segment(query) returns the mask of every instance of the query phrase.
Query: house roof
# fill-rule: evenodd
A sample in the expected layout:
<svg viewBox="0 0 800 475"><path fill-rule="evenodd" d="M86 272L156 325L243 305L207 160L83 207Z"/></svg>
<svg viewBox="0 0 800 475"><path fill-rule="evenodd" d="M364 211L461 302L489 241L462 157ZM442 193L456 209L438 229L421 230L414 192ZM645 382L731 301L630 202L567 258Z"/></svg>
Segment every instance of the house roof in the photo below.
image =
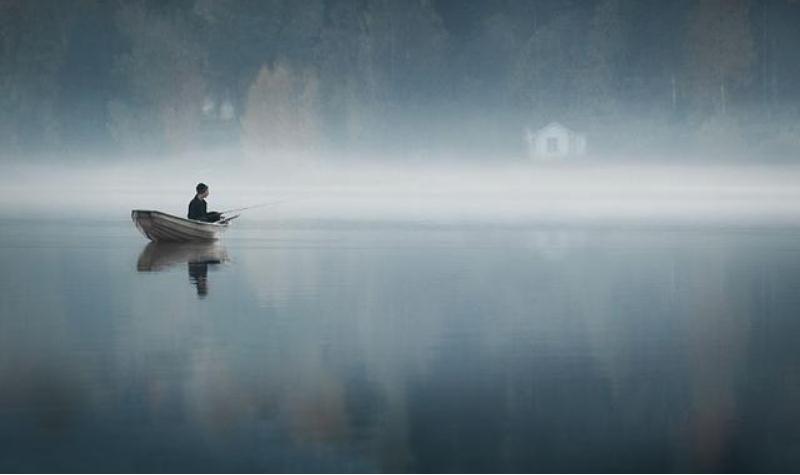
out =
<svg viewBox="0 0 800 475"><path fill-rule="evenodd" d="M525 118L525 124L527 128L533 132L545 129L552 126L562 127L573 132L582 133L596 125L597 121L587 116L566 113L562 114L554 114L549 117L558 118L558 120L546 120L541 116L530 116Z"/></svg>
<svg viewBox="0 0 800 475"><path fill-rule="evenodd" d="M552 130L557 129L563 130L570 134L576 133L571 129L558 122L553 121L542 127L534 132L534 135L540 135Z"/></svg>

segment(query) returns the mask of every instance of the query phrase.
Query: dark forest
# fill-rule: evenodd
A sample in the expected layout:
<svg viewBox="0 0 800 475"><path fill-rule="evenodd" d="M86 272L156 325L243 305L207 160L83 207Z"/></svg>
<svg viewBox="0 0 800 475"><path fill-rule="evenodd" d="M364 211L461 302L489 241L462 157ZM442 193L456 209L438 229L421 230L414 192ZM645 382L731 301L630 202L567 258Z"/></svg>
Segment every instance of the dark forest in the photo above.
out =
<svg viewBox="0 0 800 475"><path fill-rule="evenodd" d="M595 155L651 160L656 156L761 160L790 159L800 148L800 2L788 0L537 0L486 0L479 2L452 0L138 0L0 0L0 148L3 160L33 160L56 153L113 157L144 152L163 154L220 148L256 152L265 157L292 154L423 153L472 159L522 156L522 129L556 120L587 132Z"/></svg>

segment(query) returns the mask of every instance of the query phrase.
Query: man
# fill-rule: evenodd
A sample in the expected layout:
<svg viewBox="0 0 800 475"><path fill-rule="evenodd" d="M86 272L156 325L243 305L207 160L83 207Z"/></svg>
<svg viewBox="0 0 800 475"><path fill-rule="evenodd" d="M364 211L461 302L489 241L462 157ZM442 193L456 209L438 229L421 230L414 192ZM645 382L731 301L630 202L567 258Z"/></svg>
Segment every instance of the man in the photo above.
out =
<svg viewBox="0 0 800 475"><path fill-rule="evenodd" d="M208 186L203 183L199 183L196 187L196 194L189 204L188 215L188 219L211 222L218 222L221 218L221 214L217 212L207 212L207 204L205 199L209 194Z"/></svg>

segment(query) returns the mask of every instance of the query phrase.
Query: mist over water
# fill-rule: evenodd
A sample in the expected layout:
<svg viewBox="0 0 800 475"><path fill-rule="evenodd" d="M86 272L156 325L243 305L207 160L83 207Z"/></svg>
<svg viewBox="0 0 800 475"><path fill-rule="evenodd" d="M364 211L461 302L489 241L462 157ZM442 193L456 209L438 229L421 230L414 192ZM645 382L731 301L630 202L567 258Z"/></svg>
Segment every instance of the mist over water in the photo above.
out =
<svg viewBox="0 0 800 475"><path fill-rule="evenodd" d="M485 223L499 225L548 224L726 226L793 226L800 223L800 165L740 165L718 164L646 165L626 163L560 163L547 165L528 163L505 165L377 165L349 164L332 167L316 165L287 169L186 158L172 161L134 165L123 163L108 166L84 165L5 166L0 191L7 215L19 216L69 213L83 218L120 219L128 215L131 209L155 209L184 217L196 183L203 181L211 186L210 209L224 210L257 205L264 206L244 211L240 221L342 220L368 222L424 222L446 224Z"/></svg>
<svg viewBox="0 0 800 475"><path fill-rule="evenodd" d="M0 472L511 472L797 472L800 468L800 319L800 55L800 2L793 0L266 0L94 1L72 0L0 0ZM131 222L131 210L156 210L184 218L199 182L209 184L208 211L243 210L217 242L150 242Z"/></svg>

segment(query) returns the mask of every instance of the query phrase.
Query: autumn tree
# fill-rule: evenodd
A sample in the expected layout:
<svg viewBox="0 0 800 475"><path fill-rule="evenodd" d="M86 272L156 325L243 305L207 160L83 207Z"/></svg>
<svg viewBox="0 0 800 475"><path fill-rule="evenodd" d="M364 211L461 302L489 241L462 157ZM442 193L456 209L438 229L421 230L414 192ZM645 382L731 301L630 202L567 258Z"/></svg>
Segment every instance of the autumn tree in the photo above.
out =
<svg viewBox="0 0 800 475"><path fill-rule="evenodd" d="M230 0L196 0L193 10L200 18L201 44L208 56L204 74L207 80L210 95L218 97L223 96L232 100L237 111L244 111L250 88L264 65L270 65L280 61L288 61L294 64L312 65L323 19L323 0L308 0L301 2L289 0L268 0L252 1Z"/></svg>
<svg viewBox="0 0 800 475"><path fill-rule="evenodd" d="M279 63L273 67L264 66L251 86L247 98L246 107L242 121L242 135L245 148L249 155L254 159L280 165L291 165L299 159L308 158L316 149L319 139L317 106L319 82L317 75L310 71L296 72L286 64Z"/></svg>

